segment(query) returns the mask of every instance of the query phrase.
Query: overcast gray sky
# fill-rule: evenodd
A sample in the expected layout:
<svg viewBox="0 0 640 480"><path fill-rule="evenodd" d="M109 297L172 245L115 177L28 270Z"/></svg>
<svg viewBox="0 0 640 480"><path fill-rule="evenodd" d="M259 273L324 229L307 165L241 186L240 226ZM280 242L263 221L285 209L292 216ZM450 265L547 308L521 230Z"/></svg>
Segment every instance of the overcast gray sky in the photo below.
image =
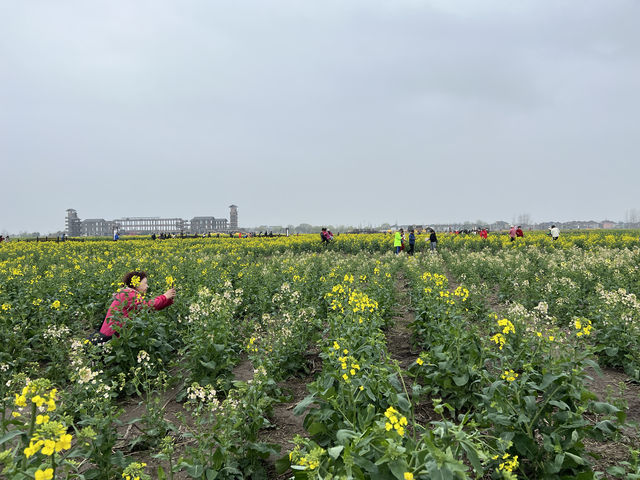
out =
<svg viewBox="0 0 640 480"><path fill-rule="evenodd" d="M0 1L0 141L1 185L0 230L53 231L64 228L65 208L76 208L81 218L115 218L126 216L228 216L228 204L238 204L240 225L285 224L435 223L481 219L488 222L528 213L533 220L622 219L627 209L639 207L640 149L640 2L635 0L531 1L384 0L264 1L164 0Z"/></svg>

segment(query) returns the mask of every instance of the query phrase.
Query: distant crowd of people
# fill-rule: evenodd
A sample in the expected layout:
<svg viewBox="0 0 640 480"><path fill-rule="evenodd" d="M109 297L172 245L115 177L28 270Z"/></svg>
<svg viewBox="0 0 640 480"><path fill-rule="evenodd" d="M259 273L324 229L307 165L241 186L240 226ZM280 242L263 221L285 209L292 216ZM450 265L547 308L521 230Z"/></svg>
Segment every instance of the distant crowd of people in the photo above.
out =
<svg viewBox="0 0 640 480"><path fill-rule="evenodd" d="M394 235L394 251L396 255L405 250L405 244L406 240L404 229L400 228ZM435 231L433 228L429 228L424 231L429 235L425 239L430 245L430 250L435 253L437 249L437 236ZM416 237L414 229L410 229L409 232L407 254L412 256L415 252Z"/></svg>
<svg viewBox="0 0 640 480"><path fill-rule="evenodd" d="M483 239L487 239L489 230L486 228L474 228L472 229L449 230L449 233L455 235L477 235ZM404 229L402 228L394 232L394 253L397 254L405 250L406 239ZM429 227L425 229L426 236L425 241L430 244L430 252L437 252L437 245L438 241L436 233L434 229ZM520 225L517 226L513 225L508 232L509 237L511 242L515 242L517 238L524 238L524 231ZM416 237L414 229L409 229L408 246L406 250L408 255L413 255L415 251ZM549 229L548 235L555 241L560 237L560 231L556 225L552 225Z"/></svg>

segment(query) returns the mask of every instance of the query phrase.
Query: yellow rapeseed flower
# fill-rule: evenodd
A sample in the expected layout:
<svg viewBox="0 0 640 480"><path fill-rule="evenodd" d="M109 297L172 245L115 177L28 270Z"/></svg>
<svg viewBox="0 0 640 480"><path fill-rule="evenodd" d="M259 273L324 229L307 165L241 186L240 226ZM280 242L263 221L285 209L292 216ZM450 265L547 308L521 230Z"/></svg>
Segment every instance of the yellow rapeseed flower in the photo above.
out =
<svg viewBox="0 0 640 480"><path fill-rule="evenodd" d="M53 468L48 468L44 470L42 470L38 469L35 473L35 480L51 480L53 477Z"/></svg>

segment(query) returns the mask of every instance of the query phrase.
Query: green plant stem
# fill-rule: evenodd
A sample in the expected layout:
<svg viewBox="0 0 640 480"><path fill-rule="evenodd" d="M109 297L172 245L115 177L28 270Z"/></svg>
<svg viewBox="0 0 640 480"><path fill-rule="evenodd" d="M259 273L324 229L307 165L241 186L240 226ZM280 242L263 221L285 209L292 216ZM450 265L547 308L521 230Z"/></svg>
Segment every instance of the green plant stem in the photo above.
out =
<svg viewBox="0 0 640 480"><path fill-rule="evenodd" d="M35 427L36 415L36 404L32 402L31 415L30 424L28 433L23 442L23 446L26 448L29 443L30 439L32 438ZM27 463L27 458L25 454L22 463L22 467L26 469Z"/></svg>
<svg viewBox="0 0 640 480"><path fill-rule="evenodd" d="M532 429L535 422L544 409L544 408L548 402L552 399L555 394L560 388L563 385L558 385L549 396L543 403L538 411L534 416L531 422L527 427L527 432L531 439L533 437L532 433L531 429Z"/></svg>

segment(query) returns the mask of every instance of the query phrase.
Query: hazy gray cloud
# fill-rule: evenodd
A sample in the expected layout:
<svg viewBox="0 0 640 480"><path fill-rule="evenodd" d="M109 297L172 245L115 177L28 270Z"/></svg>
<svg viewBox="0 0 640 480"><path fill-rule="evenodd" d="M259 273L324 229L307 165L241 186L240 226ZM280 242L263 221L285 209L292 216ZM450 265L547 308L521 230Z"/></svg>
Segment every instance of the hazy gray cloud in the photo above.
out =
<svg viewBox="0 0 640 480"><path fill-rule="evenodd" d="M525 211L535 219L622 218L626 209L640 206L637 194L640 97L636 91L640 75L640 4L634 1L455 1L379 0L308 2L280 1L106 1L0 2L0 151L4 205L0 219L0 229L53 231L62 228L65 208L76 208L82 217L227 215L227 204L240 205L240 224L430 222L509 219Z"/></svg>

